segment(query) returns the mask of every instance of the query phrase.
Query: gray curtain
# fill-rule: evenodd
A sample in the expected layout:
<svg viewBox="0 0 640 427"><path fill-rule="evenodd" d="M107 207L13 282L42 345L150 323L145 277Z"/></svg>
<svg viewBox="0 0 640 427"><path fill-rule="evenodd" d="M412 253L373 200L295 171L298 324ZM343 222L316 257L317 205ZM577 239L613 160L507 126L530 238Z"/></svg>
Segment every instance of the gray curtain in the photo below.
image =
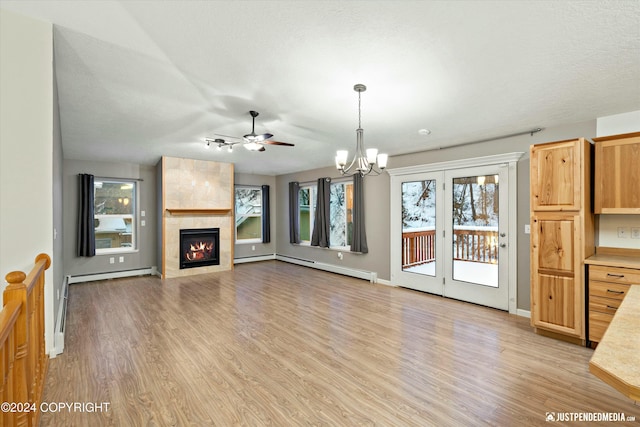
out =
<svg viewBox="0 0 640 427"><path fill-rule="evenodd" d="M289 225L290 243L295 244L300 243L299 222L299 182L289 182Z"/></svg>
<svg viewBox="0 0 640 427"><path fill-rule="evenodd" d="M82 257L91 257L96 255L95 240L94 213L94 176L89 174L79 174L79 191L78 210L77 249L77 256Z"/></svg>
<svg viewBox="0 0 640 427"><path fill-rule="evenodd" d="M262 243L270 243L270 204L269 185L261 185L262 195Z"/></svg>
<svg viewBox="0 0 640 427"><path fill-rule="evenodd" d="M319 178L317 186L317 199L314 224L311 242L311 246L330 247L330 188L331 178Z"/></svg>
<svg viewBox="0 0 640 427"><path fill-rule="evenodd" d="M353 177L353 187L354 191L353 198L353 234L351 246L351 252L368 253L368 249L365 226L364 192L364 178L359 174L355 174Z"/></svg>

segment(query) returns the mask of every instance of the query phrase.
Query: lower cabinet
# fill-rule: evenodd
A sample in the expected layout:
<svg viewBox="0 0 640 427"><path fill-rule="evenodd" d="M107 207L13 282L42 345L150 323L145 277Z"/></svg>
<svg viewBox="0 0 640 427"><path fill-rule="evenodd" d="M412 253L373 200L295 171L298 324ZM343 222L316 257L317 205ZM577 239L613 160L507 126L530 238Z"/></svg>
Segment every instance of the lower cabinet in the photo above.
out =
<svg viewBox="0 0 640 427"><path fill-rule="evenodd" d="M588 307L589 305L588 337L589 341L595 342L599 342L602 338L608 327L614 315L632 284L640 284L640 270L634 269L604 266L600 265L589 265L589 296Z"/></svg>
<svg viewBox="0 0 640 427"><path fill-rule="evenodd" d="M531 267L531 324L538 330L548 331L577 339L583 342L585 338L584 305L584 274L582 233L576 231L581 229L581 215L573 213L538 213L532 217L531 240L532 238Z"/></svg>

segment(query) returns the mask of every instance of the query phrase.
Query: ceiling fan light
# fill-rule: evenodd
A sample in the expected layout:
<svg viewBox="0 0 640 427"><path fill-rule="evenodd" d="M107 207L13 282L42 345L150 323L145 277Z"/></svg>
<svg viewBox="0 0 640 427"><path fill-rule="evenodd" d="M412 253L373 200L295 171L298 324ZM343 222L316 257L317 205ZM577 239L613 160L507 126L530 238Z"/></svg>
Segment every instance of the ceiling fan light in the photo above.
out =
<svg viewBox="0 0 640 427"><path fill-rule="evenodd" d="M228 147L228 151L230 154L233 150L233 147L234 146L230 145Z"/></svg>
<svg viewBox="0 0 640 427"><path fill-rule="evenodd" d="M252 142L245 143L244 146L247 150L252 151L259 151L262 146L256 142L252 141Z"/></svg>

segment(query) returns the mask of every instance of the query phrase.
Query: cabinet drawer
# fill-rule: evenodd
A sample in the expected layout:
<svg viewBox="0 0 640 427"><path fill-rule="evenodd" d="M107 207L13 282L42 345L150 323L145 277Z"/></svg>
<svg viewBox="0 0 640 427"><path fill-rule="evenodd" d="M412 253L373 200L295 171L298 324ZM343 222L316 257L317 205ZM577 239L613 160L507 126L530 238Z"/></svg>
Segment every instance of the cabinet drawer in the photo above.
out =
<svg viewBox="0 0 640 427"><path fill-rule="evenodd" d="M630 285L617 283L601 282L589 280L589 298L596 296L615 299L622 300L628 291Z"/></svg>
<svg viewBox="0 0 640 427"><path fill-rule="evenodd" d="M620 305L622 301L621 299L605 298L597 296L589 296L589 310L614 315L617 309Z"/></svg>
<svg viewBox="0 0 640 427"><path fill-rule="evenodd" d="M613 316L608 314L594 312L590 312L589 319L589 340L591 341L600 342L610 323Z"/></svg>
<svg viewBox="0 0 640 427"><path fill-rule="evenodd" d="M640 284L640 270L623 268L606 267L595 265L591 265L589 268L589 279L592 280L626 284Z"/></svg>

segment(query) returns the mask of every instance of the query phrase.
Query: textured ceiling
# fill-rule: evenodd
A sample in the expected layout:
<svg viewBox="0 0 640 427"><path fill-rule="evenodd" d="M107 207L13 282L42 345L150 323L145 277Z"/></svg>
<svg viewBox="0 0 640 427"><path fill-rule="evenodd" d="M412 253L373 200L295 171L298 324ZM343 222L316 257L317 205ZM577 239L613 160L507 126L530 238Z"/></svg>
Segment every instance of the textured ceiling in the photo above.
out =
<svg viewBox="0 0 640 427"><path fill-rule="evenodd" d="M393 155L436 148L531 129L581 121L640 109L640 2L636 1L257 1L1 1L0 7L54 23L54 44L64 158L155 164L164 155L235 163L238 172L274 175L332 165L336 148L354 150L357 121L357 93L352 90L355 83L364 83L369 89L362 94L362 120L366 145ZM296 144L294 148L269 146L262 153L236 148L233 153L205 149L204 138L220 134L241 136L251 130L249 110L259 110L256 133L271 132L275 139ZM431 129L431 136L418 135L420 128Z"/></svg>

